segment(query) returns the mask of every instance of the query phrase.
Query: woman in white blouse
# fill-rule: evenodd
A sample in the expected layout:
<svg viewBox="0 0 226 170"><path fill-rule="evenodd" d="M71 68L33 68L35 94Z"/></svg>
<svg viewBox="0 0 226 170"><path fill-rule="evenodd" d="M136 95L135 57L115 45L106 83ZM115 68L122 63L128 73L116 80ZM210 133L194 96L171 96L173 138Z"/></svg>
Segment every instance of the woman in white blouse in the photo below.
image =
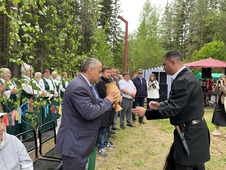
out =
<svg viewBox="0 0 226 170"><path fill-rule="evenodd" d="M43 72L43 77L39 82L43 89L47 91L47 97L43 99L45 99L47 104L45 108L44 109L42 117L43 117L42 122L43 124L49 121L54 121L54 122L57 127L57 114L55 112L55 107L60 104L58 104L58 99L56 98L58 95L56 87L53 81L50 77L50 71L47 69L46 68ZM49 109L48 111L45 109ZM47 106L48 104L48 108ZM47 126L46 128L48 128Z"/></svg>
<svg viewBox="0 0 226 170"><path fill-rule="evenodd" d="M157 101L158 103L159 97L159 84L157 80L156 81L156 77L155 74L151 73L148 81L147 82L147 109L150 109L148 104L149 104L150 101Z"/></svg>
<svg viewBox="0 0 226 170"><path fill-rule="evenodd" d="M0 75L0 83L3 84L1 85L6 87L6 89L1 93L3 94L2 99L3 99L2 102L3 110L5 113L9 113L16 109L15 106L16 106L17 98L19 94L18 93L19 90L16 87L16 85L14 81L11 81L11 73L9 69L7 68L2 68L0 71L2 72ZM20 133L20 130L19 125L16 121L14 126L7 127L7 133L14 135L16 135ZM10 119L9 121L11 121Z"/></svg>

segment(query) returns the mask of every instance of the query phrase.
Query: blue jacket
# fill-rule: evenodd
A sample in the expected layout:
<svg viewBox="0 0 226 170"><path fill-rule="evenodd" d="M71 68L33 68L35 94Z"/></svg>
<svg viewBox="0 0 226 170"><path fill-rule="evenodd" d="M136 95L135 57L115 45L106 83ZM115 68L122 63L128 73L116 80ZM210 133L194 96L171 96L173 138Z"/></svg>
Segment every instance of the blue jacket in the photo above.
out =
<svg viewBox="0 0 226 170"><path fill-rule="evenodd" d="M132 80L136 88L137 92L135 98L138 97L142 97L146 98L147 96L147 88L146 81L143 77L142 80L142 85L140 79L138 76L133 79Z"/></svg>

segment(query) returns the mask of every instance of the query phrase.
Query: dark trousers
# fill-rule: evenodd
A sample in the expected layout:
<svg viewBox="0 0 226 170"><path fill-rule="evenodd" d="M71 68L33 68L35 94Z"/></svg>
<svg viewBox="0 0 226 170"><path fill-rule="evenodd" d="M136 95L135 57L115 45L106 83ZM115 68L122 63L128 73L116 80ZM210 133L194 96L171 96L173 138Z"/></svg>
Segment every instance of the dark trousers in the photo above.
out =
<svg viewBox="0 0 226 170"><path fill-rule="evenodd" d="M108 134L110 130L110 128L108 127L100 127L99 129L97 141L97 145L98 149L106 148L104 147L109 143Z"/></svg>
<svg viewBox="0 0 226 170"><path fill-rule="evenodd" d="M144 102L145 98L143 97L135 97L135 107L138 106L144 107ZM139 117L139 122L142 122L143 121L143 117ZM134 115L132 115L132 120L136 120L136 116Z"/></svg>
<svg viewBox="0 0 226 170"><path fill-rule="evenodd" d="M160 99L147 98L147 109L150 109L149 104L151 101L155 101L158 102L159 100Z"/></svg>
<svg viewBox="0 0 226 170"><path fill-rule="evenodd" d="M66 155L62 155L63 166L63 170L85 170L89 169L86 167L88 167L88 163L87 161L87 165L81 166L79 162L78 163L78 158L65 156Z"/></svg>

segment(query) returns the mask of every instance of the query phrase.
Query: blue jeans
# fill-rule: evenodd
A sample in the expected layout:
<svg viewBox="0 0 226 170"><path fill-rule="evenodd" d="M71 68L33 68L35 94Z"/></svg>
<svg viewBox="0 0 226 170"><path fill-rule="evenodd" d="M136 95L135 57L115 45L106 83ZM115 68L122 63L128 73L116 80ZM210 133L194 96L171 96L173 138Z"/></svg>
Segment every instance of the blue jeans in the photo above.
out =
<svg viewBox="0 0 226 170"><path fill-rule="evenodd" d="M144 102L145 98L143 97L135 97L135 107L138 106L144 107ZM142 122L143 121L143 117L139 117L139 122ZM136 120L136 116L134 115L132 115L132 119L135 120Z"/></svg>
<svg viewBox="0 0 226 170"><path fill-rule="evenodd" d="M106 148L104 147L109 143L108 134L107 136L109 129L109 127L100 127L99 129L97 141L97 145L98 149Z"/></svg>

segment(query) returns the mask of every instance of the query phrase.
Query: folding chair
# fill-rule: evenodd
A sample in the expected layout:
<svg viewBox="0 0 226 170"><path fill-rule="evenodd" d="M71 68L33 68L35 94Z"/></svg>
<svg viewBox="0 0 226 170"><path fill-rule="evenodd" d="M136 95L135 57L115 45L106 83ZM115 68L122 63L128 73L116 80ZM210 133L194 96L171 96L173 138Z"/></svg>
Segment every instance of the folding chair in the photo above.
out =
<svg viewBox="0 0 226 170"><path fill-rule="evenodd" d="M43 169L48 170L61 170L62 168L62 161L58 160L53 160L49 159L49 160L39 158L38 156L37 143L36 132L32 129L27 131L26 131L17 135L16 135L21 141L24 145L28 153L34 150L35 154L35 161L33 163L34 169L37 170ZM24 136L26 136L26 137L25 139ZM28 136L29 134L29 137L27 137ZM23 140L24 139L26 140Z"/></svg>
<svg viewBox="0 0 226 170"><path fill-rule="evenodd" d="M53 121L49 121L44 124L41 125L38 130L39 146L39 153L43 158L41 159L45 159L47 158L49 159L62 160L62 155L55 150L56 138L56 132L55 123ZM43 154L43 144L52 139L53 139L54 141L54 147L49 150L46 154Z"/></svg>

